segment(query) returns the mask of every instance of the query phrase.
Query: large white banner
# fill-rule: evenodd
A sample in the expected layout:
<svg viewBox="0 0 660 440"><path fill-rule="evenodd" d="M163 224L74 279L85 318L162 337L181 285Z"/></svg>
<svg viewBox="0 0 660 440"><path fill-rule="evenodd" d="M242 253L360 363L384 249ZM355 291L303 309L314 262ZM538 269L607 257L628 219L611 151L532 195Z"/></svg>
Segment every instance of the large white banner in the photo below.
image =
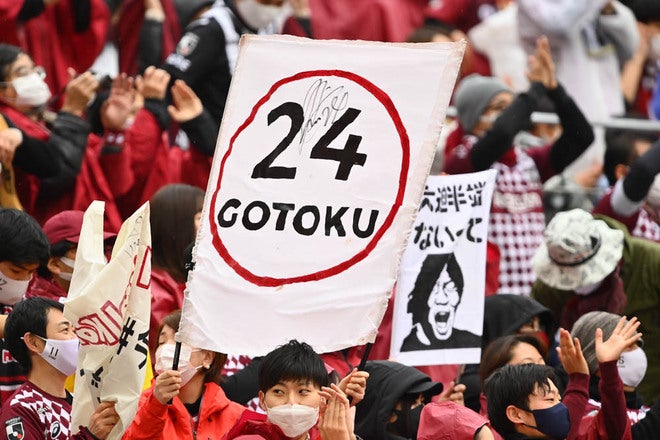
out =
<svg viewBox="0 0 660 440"><path fill-rule="evenodd" d="M76 256L75 267L68 298L65 303L64 314L75 326L75 331L81 343L75 385L71 427L87 426L91 415L101 401L114 401L120 420L107 438L120 439L122 434L134 418L147 367L148 340L150 316L151 237L148 202L123 223L116 240L110 261L106 263L103 240L103 202L95 201L90 205L85 214Z"/></svg>
<svg viewBox="0 0 660 440"><path fill-rule="evenodd" d="M402 258L394 309L390 356L398 361L410 365L428 365L479 363L483 323L485 287L486 249L490 207L497 171L489 170L483 172L459 175L429 177L409 241L408 246Z"/></svg>
<svg viewBox="0 0 660 440"><path fill-rule="evenodd" d="M262 355L293 338L309 342L320 353L373 341L396 277L399 260L423 190L463 54L464 43L405 45L365 42L311 40L281 36L244 36L220 131L202 215L202 223L194 253L196 265L188 281L178 339L195 346L227 353Z"/></svg>

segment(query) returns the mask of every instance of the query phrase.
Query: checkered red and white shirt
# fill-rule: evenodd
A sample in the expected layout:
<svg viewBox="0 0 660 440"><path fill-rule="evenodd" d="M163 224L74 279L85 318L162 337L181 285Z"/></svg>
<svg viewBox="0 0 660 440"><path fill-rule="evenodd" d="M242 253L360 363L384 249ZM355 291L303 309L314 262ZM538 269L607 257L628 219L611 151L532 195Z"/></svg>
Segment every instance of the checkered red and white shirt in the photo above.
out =
<svg viewBox="0 0 660 440"><path fill-rule="evenodd" d="M490 167L498 171L491 209L488 239L499 248L500 256L499 288L497 293L505 293L529 295L535 278L531 265L531 259L542 241L545 227L542 192L542 183L554 174L549 161L550 146L524 150L516 148ZM469 153L477 140L475 136L467 135L463 139L461 144L452 151L452 167L446 170L451 173L474 172Z"/></svg>
<svg viewBox="0 0 660 440"><path fill-rule="evenodd" d="M92 438L86 430L81 430L78 434L72 435L70 426L71 414L71 402L67 399L54 396L45 392L32 383L27 381L14 393L7 404L3 405L0 415L0 429L4 428L8 440L38 439L59 440L75 439L80 440L91 440Z"/></svg>
<svg viewBox="0 0 660 440"><path fill-rule="evenodd" d="M14 359L8 349L4 339L0 339L0 406L4 406L14 392L22 385L25 380L25 374L23 369L19 363ZM0 314L7 315L12 311L13 307L0 304Z"/></svg>
<svg viewBox="0 0 660 440"><path fill-rule="evenodd" d="M654 221L644 209L640 209L635 213L628 217L619 215L614 209L612 205L612 199L613 189L610 189L601 199L592 211L595 214L601 214L622 222L628 229L632 236L658 242L660 242L660 225Z"/></svg>

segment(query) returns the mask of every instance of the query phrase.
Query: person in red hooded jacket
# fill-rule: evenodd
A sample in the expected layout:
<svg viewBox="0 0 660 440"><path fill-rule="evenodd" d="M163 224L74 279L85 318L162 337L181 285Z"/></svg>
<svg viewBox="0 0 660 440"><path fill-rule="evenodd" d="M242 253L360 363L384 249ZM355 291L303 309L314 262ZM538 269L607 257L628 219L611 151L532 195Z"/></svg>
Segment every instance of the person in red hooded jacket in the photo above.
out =
<svg viewBox="0 0 660 440"><path fill-rule="evenodd" d="M67 69L72 68L79 73L90 68L103 49L106 39L110 22L109 9L104 0L0 0L0 41L17 46L30 55L37 65L43 66L48 74L46 81L55 94L59 94L68 85L70 78Z"/></svg>

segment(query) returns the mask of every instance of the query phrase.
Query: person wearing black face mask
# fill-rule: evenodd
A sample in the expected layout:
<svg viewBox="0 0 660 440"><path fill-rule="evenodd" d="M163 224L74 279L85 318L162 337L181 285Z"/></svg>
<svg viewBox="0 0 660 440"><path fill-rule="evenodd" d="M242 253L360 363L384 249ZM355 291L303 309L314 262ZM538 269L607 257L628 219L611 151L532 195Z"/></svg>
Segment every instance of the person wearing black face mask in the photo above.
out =
<svg viewBox="0 0 660 440"><path fill-rule="evenodd" d="M356 408L355 433L365 440L379 440L386 439L391 440L416 439L421 413L425 403L431 402L432 397L440 393L443 388L442 384L431 380L428 376L416 369L396 362L386 361L371 361L366 364L365 370L369 373L364 399Z"/></svg>
<svg viewBox="0 0 660 440"><path fill-rule="evenodd" d="M549 366L532 364L506 365L493 373L486 383L486 392L488 399L488 416L493 427L502 435L505 440L519 440L535 438L546 438L558 440L562 440L567 437L571 428L571 419L568 407L561 401L559 393L553 381L553 370Z"/></svg>

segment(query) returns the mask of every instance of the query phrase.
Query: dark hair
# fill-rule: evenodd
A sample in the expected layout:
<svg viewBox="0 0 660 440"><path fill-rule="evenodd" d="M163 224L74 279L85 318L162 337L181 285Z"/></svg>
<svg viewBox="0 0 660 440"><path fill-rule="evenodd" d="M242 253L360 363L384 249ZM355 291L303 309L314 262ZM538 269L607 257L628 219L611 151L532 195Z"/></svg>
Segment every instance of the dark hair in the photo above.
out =
<svg viewBox="0 0 660 440"><path fill-rule="evenodd" d="M464 282L462 271L453 253L448 254L428 254L423 262L414 286L408 296L407 312L412 314L412 319L413 323L420 323L423 327L427 321L428 309L428 299L433 289L443 270L446 268L448 274L454 283L459 295L459 304L463 294Z"/></svg>
<svg viewBox="0 0 660 440"><path fill-rule="evenodd" d="M615 169L617 165L621 164L626 166L630 166L639 158L636 142L646 142L650 145L654 143L657 139L657 134L638 130L622 129L608 129L605 134L606 149L604 159L603 171L611 186L616 182Z"/></svg>
<svg viewBox="0 0 660 440"><path fill-rule="evenodd" d="M77 244L71 242L66 240L63 240L50 246L50 257L54 257L59 258L64 256L68 251L77 247ZM49 261L45 261L47 262L41 264L37 270L37 272L41 277L46 278L51 278L52 275L50 271L47 266Z"/></svg>
<svg viewBox="0 0 660 440"><path fill-rule="evenodd" d="M204 191L196 187L184 184L173 184L165 186L156 192L151 201L152 265L164 269L179 283L186 282L184 268L185 264L184 257L184 251L190 242L194 241L194 215L202 209Z"/></svg>
<svg viewBox="0 0 660 440"><path fill-rule="evenodd" d="M406 41L410 43L418 43L431 42L436 35L440 34L451 38L451 34L456 28L448 24L433 18L426 18L424 23L418 28L412 31L407 38Z"/></svg>
<svg viewBox="0 0 660 440"><path fill-rule="evenodd" d="M23 300L17 303L7 318L4 329L4 338L10 353L16 361L18 361L27 373L31 372L32 366L29 352L22 338L27 333L31 333L42 337L47 338L48 313L50 309L55 309L63 311L63 305L57 301L46 298L38 297L32 297Z"/></svg>
<svg viewBox="0 0 660 440"><path fill-rule="evenodd" d="M48 261L49 255L49 243L45 234L35 219L25 212L16 209L6 208L0 208L0 261L7 261L19 266L27 264L44 264Z"/></svg>
<svg viewBox="0 0 660 440"><path fill-rule="evenodd" d="M604 159L603 171L608 180L610 185L614 185L617 179L615 173L616 166L620 164L628 166L632 165L637 156L634 146L635 142L635 138L630 132L620 131L608 131L606 134L606 149Z"/></svg>
<svg viewBox="0 0 660 440"><path fill-rule="evenodd" d="M510 404L526 411L531 411L529 407L529 397L535 390L537 386L549 391L550 387L549 381L554 379L552 368L545 365L527 364L507 365L495 371L485 383L485 393L487 397L488 417L494 429L504 436L515 432L514 424L506 416L506 409Z"/></svg>
<svg viewBox="0 0 660 440"><path fill-rule="evenodd" d="M0 43L0 82L5 82L9 74L9 68L17 59L19 55L25 53L18 47L4 43Z"/></svg>
<svg viewBox="0 0 660 440"><path fill-rule="evenodd" d="M222 374L222 370L226 362L227 354L211 351L214 355L213 360L204 375L204 382L210 382L221 383L223 379ZM175 310L163 318L156 334L157 338L165 326L172 328L176 332L178 332L181 318L181 310ZM158 347L158 339L151 342L154 349Z"/></svg>
<svg viewBox="0 0 660 440"><path fill-rule="evenodd" d="M259 389L264 393L277 384L284 381L290 381L307 380L319 387L328 386L329 382L329 377L323 361L319 355L307 344L296 340L292 340L285 344L280 346L266 355L262 360L259 370Z"/></svg>
<svg viewBox="0 0 660 440"><path fill-rule="evenodd" d="M508 364L511 360L513 355L513 351L519 344L524 343L531 345L538 350L541 355L545 358L547 353L543 349L538 339L532 335L528 334L516 334L499 337L493 340L486 348L483 352L479 369L479 374L482 387L487 378L496 370Z"/></svg>

